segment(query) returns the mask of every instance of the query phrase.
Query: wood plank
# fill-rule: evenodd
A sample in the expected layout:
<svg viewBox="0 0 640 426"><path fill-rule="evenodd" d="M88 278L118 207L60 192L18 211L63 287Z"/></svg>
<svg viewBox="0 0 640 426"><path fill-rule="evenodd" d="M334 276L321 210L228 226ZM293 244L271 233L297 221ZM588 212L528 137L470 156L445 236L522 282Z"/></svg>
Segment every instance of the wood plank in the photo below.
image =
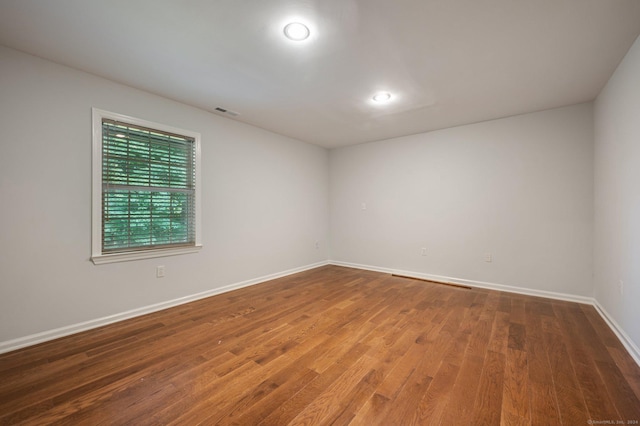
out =
<svg viewBox="0 0 640 426"><path fill-rule="evenodd" d="M619 368L623 375L625 380L633 390L637 398L640 399L640 369L637 368L638 366L625 350L618 346L616 347L608 347L608 350L617 367Z"/></svg>
<svg viewBox="0 0 640 426"><path fill-rule="evenodd" d="M591 420L582 391L579 387L575 370L561 336L554 333L545 333L545 349L548 353L558 406L560 417L564 424L577 423L586 423Z"/></svg>
<svg viewBox="0 0 640 426"><path fill-rule="evenodd" d="M487 350L505 355L508 347L510 330L511 325L510 320L510 314L505 312L497 311L488 348Z"/></svg>
<svg viewBox="0 0 640 426"><path fill-rule="evenodd" d="M538 302L534 301L527 305L528 314L526 318L526 335L525 348L527 355L529 394L531 410L531 423L535 425L539 424L558 425L562 424L560 417L555 386L553 382L549 357L545 346L541 328L540 309L536 309L541 306Z"/></svg>
<svg viewBox="0 0 640 426"><path fill-rule="evenodd" d="M460 370L460 366L447 362L443 362L434 377L432 382L426 391L420 402L416 411L416 424L442 424L442 419L445 408L449 400L450 395Z"/></svg>
<svg viewBox="0 0 640 426"><path fill-rule="evenodd" d="M508 342L508 348L521 351L525 350L526 333L526 329L524 325L516 323L511 323L509 327Z"/></svg>
<svg viewBox="0 0 640 426"><path fill-rule="evenodd" d="M503 376L502 402L501 413L501 424L509 424L513 423L522 424L531 424L531 414L529 394L529 381L527 359L526 352L509 348L507 351L505 359L505 368Z"/></svg>
<svg viewBox="0 0 640 426"><path fill-rule="evenodd" d="M584 315L579 306L565 306L555 308L561 320L566 326L563 330L563 336L565 340L567 351L575 370L577 383L584 397L590 418L594 420L619 419L620 416L607 390L605 383L596 364L596 360L610 358L602 353L602 348L597 347L603 343L595 339L595 336L590 335L585 338L584 334L590 332L581 322L585 321Z"/></svg>
<svg viewBox="0 0 640 426"><path fill-rule="evenodd" d="M621 419L626 423L632 421L640 421L640 401L625 379L623 375L616 365L607 362L597 361L596 363L601 376L610 378L604 382L610 397L616 407Z"/></svg>
<svg viewBox="0 0 640 426"><path fill-rule="evenodd" d="M470 424L474 414L472 401L475 401L477 391L483 366L484 359L477 356L465 356L455 383L451 390L451 394L444 413L442 424Z"/></svg>
<svg viewBox="0 0 640 426"><path fill-rule="evenodd" d="M320 374L306 386L263 419L259 424L270 425L288 424L293 419L334 382L364 355L369 348L363 345L357 344L352 347L328 369Z"/></svg>
<svg viewBox="0 0 640 426"><path fill-rule="evenodd" d="M303 408L290 422L294 424L319 424L335 420L348 406L354 394L353 389L367 376L376 370L370 370L371 360L365 356L358 359L353 365L346 369L343 373L312 401Z"/></svg>
<svg viewBox="0 0 640 426"><path fill-rule="evenodd" d="M500 423L501 415L503 380L505 361L505 356L501 353L491 351L487 351L484 368L482 372L473 410L473 419L471 424L476 425L496 425Z"/></svg>

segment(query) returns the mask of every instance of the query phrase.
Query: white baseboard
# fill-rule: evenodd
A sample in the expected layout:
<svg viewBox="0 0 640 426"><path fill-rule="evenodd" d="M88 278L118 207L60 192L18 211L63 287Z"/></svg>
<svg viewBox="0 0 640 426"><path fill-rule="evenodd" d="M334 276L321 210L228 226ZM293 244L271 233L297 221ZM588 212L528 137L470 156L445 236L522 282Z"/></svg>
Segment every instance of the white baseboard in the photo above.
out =
<svg viewBox="0 0 640 426"><path fill-rule="evenodd" d="M533 289L523 288L499 284L427 274L408 271L398 270L331 260L328 263L332 265L348 267L385 273L394 274L424 279L430 279L475 287L541 297L559 300L592 305L597 311L616 335L636 363L640 366L640 349L600 304L595 298Z"/></svg>
<svg viewBox="0 0 640 426"><path fill-rule="evenodd" d="M640 349L617 323L613 318L600 303L595 299L593 305L601 316L609 326L627 350L639 367L640 365Z"/></svg>
<svg viewBox="0 0 640 426"><path fill-rule="evenodd" d="M590 297L574 295L563 293L517 287L506 285L465 279L408 271L385 268L330 260L328 264L386 273L422 279L440 281L480 288L514 293L548 298L585 304L594 304L594 299Z"/></svg>
<svg viewBox="0 0 640 426"><path fill-rule="evenodd" d="M80 332L85 331L139 316L184 304L201 299L231 291L283 277L308 270L327 265L328 261L320 262L248 280L199 293L163 302L96 319L50 330L7 341L0 342L0 354L52 340Z"/></svg>

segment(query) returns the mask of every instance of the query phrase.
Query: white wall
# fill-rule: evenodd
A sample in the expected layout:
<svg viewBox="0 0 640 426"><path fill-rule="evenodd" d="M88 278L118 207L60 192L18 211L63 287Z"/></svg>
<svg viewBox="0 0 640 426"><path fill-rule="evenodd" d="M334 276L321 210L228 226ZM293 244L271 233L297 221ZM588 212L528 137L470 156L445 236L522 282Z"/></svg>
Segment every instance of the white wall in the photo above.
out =
<svg viewBox="0 0 640 426"><path fill-rule="evenodd" d="M563 108L528 114L406 137L343 148L330 151L330 209L331 259L336 261L536 290L592 297L593 128L591 103ZM484 253L491 253L493 262L484 262ZM427 256L421 256L421 247L427 247Z"/></svg>
<svg viewBox="0 0 640 426"><path fill-rule="evenodd" d="M637 348L640 344L640 78L640 37L632 47L596 100L594 112L595 124L595 198L594 235L594 282L596 299L633 342L636 346L636 353L640 354ZM620 279L624 284L622 295L619 289Z"/></svg>
<svg viewBox="0 0 640 426"><path fill-rule="evenodd" d="M313 264L327 260L328 155L326 150L220 117L188 106L8 49L0 48L0 343L142 307ZM91 106L202 133L203 223L203 249L197 254L96 266L90 262L91 204ZM166 265L166 278L155 279L155 265ZM314 248L317 239L322 248Z"/></svg>

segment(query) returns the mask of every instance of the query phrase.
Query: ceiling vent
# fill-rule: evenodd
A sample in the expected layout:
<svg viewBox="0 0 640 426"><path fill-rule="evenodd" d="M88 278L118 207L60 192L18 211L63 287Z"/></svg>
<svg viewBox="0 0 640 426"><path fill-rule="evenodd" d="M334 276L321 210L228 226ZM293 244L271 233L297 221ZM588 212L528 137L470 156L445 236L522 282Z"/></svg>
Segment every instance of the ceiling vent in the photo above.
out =
<svg viewBox="0 0 640 426"><path fill-rule="evenodd" d="M234 111L229 110L224 108L218 107L217 108L216 106L215 111L217 111L224 114L235 117L239 115L239 113Z"/></svg>

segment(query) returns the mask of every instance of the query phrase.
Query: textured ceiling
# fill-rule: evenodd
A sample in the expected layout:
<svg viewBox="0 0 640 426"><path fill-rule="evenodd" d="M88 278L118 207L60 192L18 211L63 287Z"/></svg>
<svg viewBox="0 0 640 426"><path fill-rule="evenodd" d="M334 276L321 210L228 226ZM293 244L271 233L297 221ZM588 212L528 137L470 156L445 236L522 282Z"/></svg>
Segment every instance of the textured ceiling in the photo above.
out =
<svg viewBox="0 0 640 426"><path fill-rule="evenodd" d="M236 120L329 148L405 135L593 100L597 95L640 32L640 1L636 0L360 0L289 1L285 0L108 0L0 0L0 44L211 111L220 106L240 113ZM313 35L303 43L284 39L282 28L290 20L300 20L310 26ZM395 98L386 105L374 105L370 98L379 90L391 91Z"/></svg>

